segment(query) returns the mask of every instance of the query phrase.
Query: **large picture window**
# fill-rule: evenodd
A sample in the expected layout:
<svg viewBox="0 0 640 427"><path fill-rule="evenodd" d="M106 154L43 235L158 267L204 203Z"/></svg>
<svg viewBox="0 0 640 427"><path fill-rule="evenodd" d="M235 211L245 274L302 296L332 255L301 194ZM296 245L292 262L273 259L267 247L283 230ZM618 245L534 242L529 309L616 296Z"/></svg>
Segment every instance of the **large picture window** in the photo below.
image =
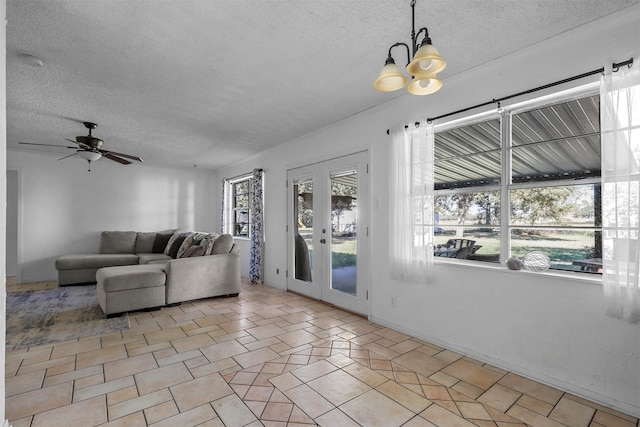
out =
<svg viewBox="0 0 640 427"><path fill-rule="evenodd" d="M552 269L600 273L602 265L602 219L600 190L601 158L599 94L582 95L542 103L537 101L479 119L436 127L435 142L435 256L497 263L511 256L522 256L531 251L541 251L549 257Z"/></svg>

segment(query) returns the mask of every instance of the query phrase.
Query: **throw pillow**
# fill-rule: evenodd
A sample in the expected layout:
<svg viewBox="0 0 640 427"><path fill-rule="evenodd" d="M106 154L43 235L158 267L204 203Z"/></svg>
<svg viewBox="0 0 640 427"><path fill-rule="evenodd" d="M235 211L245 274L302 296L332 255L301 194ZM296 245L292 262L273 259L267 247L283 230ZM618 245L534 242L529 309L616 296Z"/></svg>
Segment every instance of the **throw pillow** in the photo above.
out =
<svg viewBox="0 0 640 427"><path fill-rule="evenodd" d="M218 236L212 233L202 238L200 242L200 246L204 247L205 249L204 255L211 255L214 243L217 237Z"/></svg>
<svg viewBox="0 0 640 427"><path fill-rule="evenodd" d="M168 234L161 233L157 233L152 247L152 253L163 253L165 249L167 246L169 240L173 234L174 233L166 233Z"/></svg>
<svg viewBox="0 0 640 427"><path fill-rule="evenodd" d="M164 253L172 258L176 260L178 252L182 244L187 237L187 233L180 233L182 234L172 236L172 238L169 243L170 247L168 253Z"/></svg>
<svg viewBox="0 0 640 427"><path fill-rule="evenodd" d="M177 254L176 253L176 258L181 258L184 253L189 247L193 245L193 241L194 235L193 233L188 233L186 237L183 241L183 242L179 248Z"/></svg>
<svg viewBox="0 0 640 427"><path fill-rule="evenodd" d="M233 237L229 234L223 234L216 239L213 246L211 254L228 254L231 250L234 243Z"/></svg>
<svg viewBox="0 0 640 427"><path fill-rule="evenodd" d="M185 238L187 234L183 231L175 231L171 236L167 243L166 248L165 246L164 253L165 255L169 255L169 252L175 240L180 236L184 234Z"/></svg>
<svg viewBox="0 0 640 427"><path fill-rule="evenodd" d="M219 235L215 233L203 232L194 232L194 239L197 240L202 240L202 239L207 237L212 236L215 238L219 237L217 236Z"/></svg>
<svg viewBox="0 0 640 427"><path fill-rule="evenodd" d="M192 245L183 253L181 258L195 257L204 255L205 248L203 246L197 245Z"/></svg>

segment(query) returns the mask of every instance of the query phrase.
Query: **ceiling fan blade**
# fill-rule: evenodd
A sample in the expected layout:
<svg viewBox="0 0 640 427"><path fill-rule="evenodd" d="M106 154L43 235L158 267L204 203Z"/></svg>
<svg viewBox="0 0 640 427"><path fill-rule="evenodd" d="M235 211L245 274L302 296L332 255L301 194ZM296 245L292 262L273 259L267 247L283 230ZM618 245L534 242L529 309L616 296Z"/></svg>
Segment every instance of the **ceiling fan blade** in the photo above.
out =
<svg viewBox="0 0 640 427"><path fill-rule="evenodd" d="M78 147L72 146L64 146L52 144L31 143L26 142L19 142L19 144L27 145L46 146L54 147L65 148L75 149Z"/></svg>
<svg viewBox="0 0 640 427"><path fill-rule="evenodd" d="M58 159L58 161L64 160L64 159L77 155L77 153L73 153L73 154L68 155L64 157Z"/></svg>
<svg viewBox="0 0 640 427"><path fill-rule="evenodd" d="M127 160L121 158L114 155L109 152L102 152L103 156L108 159L113 160L122 164L131 164L131 162Z"/></svg>
<svg viewBox="0 0 640 427"><path fill-rule="evenodd" d="M100 149L99 151L103 153L103 155L110 154L119 156L142 162L144 161L139 157L122 153Z"/></svg>

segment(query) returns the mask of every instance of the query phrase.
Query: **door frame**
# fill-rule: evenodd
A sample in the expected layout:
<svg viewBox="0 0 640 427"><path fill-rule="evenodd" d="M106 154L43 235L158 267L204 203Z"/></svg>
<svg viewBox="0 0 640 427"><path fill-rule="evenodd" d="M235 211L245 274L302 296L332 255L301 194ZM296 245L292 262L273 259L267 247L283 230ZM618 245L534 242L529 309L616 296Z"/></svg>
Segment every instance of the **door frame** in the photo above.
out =
<svg viewBox="0 0 640 427"><path fill-rule="evenodd" d="M369 317L371 312L370 290L371 286L371 264L370 235L369 230L371 221L370 184L371 180L369 172L370 156L369 148L360 150L302 165L298 165L287 168L286 177L287 191L287 275L285 290L300 293L311 298L317 299L350 311ZM319 277L318 282L314 281L309 283L294 279L294 269L295 257L293 214L294 192L293 178L310 178L314 180L314 189L322 179L319 191L322 191L321 197L314 197L313 203L314 221L313 238L316 243L322 238L331 238L330 193L330 174L335 171L345 171L354 166L357 167L358 183L358 214L357 225L358 229L357 270L357 296L352 296L343 292L331 289L331 266L324 261L314 263L312 277ZM331 260L330 245L318 245L322 253L317 256L323 260ZM293 177L292 172L299 170L301 175ZM323 228L329 230L327 234L320 233ZM290 281L296 281L296 286L292 287ZM344 163L339 165L340 159L344 159ZM327 208L325 212L321 212L321 208ZM318 219L325 223L317 224ZM350 303L344 303L350 299Z"/></svg>

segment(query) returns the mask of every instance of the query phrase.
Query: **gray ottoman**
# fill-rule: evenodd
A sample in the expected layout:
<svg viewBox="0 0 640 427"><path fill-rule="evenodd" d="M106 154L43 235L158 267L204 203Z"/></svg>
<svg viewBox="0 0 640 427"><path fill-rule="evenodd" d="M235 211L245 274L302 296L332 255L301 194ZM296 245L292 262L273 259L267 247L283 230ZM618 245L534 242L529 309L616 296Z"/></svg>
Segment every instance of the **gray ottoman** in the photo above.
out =
<svg viewBox="0 0 640 427"><path fill-rule="evenodd" d="M117 266L100 268L96 273L97 289L97 300L104 313L108 315L125 312L164 306L166 301L165 290L166 276L164 270L164 264L146 264L142 265Z"/></svg>

